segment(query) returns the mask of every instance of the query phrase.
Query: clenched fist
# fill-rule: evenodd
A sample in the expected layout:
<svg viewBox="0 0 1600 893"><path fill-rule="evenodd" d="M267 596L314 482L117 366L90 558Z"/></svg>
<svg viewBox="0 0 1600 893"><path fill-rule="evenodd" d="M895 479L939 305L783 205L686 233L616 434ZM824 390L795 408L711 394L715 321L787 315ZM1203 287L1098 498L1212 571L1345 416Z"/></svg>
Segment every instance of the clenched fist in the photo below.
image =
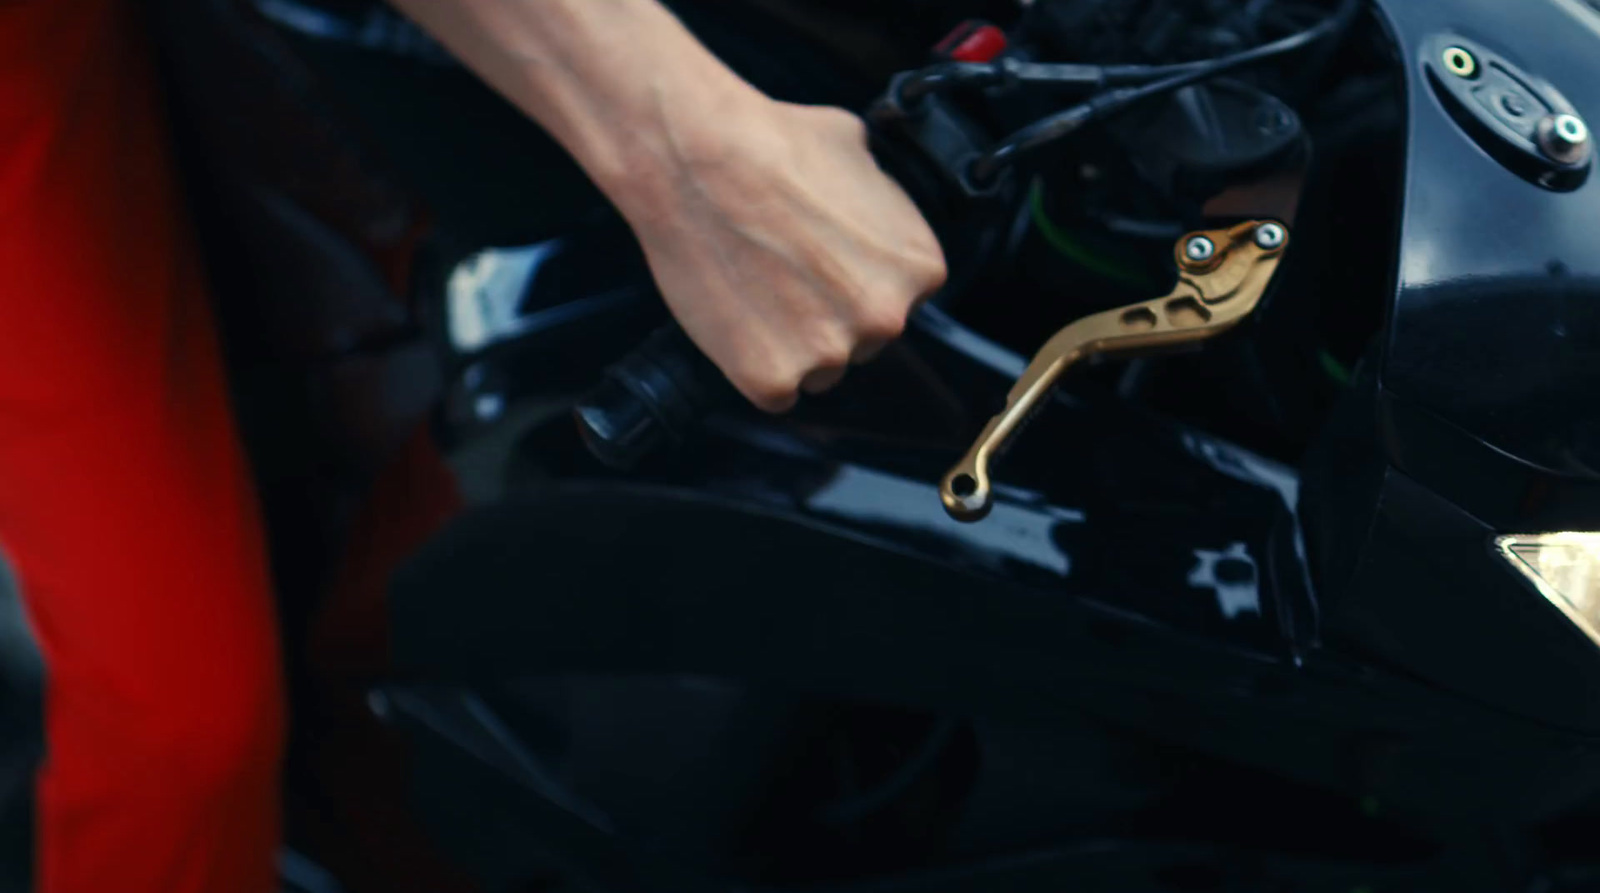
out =
<svg viewBox="0 0 1600 893"><path fill-rule="evenodd" d="M943 284L947 269L937 239L903 190L879 169L868 149L863 122L839 109L789 105L761 98L722 133L700 133L676 148L681 162L677 173L651 188L637 188L619 201L638 236L664 297L686 332L752 403L771 412L789 409L800 391L819 392L839 382L849 364L863 362L900 334L913 307Z"/></svg>

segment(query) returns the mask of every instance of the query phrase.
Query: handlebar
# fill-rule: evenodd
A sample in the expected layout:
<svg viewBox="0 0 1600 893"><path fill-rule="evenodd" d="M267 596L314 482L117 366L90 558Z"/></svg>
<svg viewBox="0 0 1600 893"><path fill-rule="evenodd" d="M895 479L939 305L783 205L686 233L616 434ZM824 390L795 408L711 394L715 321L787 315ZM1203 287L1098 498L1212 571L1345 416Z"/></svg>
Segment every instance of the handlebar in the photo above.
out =
<svg viewBox="0 0 1600 893"><path fill-rule="evenodd" d="M574 416L587 449L599 460L610 467L627 470L661 447L679 445L703 416L718 409L737 405L741 397L720 370L699 350L675 322L660 327L637 348L605 371L602 381L574 405Z"/></svg>
<svg viewBox="0 0 1600 893"><path fill-rule="evenodd" d="M658 330L637 349L606 370L602 381L574 405L574 416L586 446L593 455L608 466L627 470L658 448L682 443L702 417L716 410L736 406L744 399L674 322ZM911 109L902 104L897 85L867 112L873 154L884 171L902 185L938 235L953 268L959 264L951 255L952 231L968 224L968 201L993 198L1003 191L995 184L976 190L967 174L973 161L980 157L985 138L965 117L935 97L923 97Z"/></svg>

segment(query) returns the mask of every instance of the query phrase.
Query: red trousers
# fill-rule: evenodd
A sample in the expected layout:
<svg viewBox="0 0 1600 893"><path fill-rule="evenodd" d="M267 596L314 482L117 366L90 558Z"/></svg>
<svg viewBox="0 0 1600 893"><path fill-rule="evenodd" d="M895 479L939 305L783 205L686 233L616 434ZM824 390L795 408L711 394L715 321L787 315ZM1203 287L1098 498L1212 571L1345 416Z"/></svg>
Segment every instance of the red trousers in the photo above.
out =
<svg viewBox="0 0 1600 893"><path fill-rule="evenodd" d="M37 782L37 882L43 893L264 893L272 889L283 712L275 624L255 503L234 433L205 292L165 146L151 66L132 4L114 0L6 0L0 3L0 545L20 577L24 602L46 663L46 758Z"/></svg>

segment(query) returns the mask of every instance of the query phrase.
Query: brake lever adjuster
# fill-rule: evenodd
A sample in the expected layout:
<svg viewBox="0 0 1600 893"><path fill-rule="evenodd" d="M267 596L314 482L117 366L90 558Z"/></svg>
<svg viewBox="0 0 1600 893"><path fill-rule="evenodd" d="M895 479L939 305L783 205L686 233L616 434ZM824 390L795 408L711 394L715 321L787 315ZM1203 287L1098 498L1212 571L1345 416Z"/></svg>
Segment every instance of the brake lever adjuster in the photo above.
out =
<svg viewBox="0 0 1600 893"><path fill-rule="evenodd" d="M1034 411L1042 407L1061 375L1071 366L1088 357L1147 351L1206 340L1232 329L1256 308L1275 272L1289 240L1288 227L1274 220L1244 222L1232 228L1194 232L1180 239L1175 250L1180 280L1169 295L1080 318L1063 328L1041 348L1008 395L1004 409L991 419L963 459L942 479L941 500L951 516L962 521L980 521L992 507L991 463Z"/></svg>

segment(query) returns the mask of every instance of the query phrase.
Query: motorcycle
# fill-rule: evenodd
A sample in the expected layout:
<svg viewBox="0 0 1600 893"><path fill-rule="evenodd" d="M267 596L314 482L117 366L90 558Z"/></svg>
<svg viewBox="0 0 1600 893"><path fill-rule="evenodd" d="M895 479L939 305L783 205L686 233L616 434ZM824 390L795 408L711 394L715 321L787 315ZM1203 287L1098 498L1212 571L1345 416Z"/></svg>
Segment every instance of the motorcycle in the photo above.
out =
<svg viewBox="0 0 1600 893"><path fill-rule="evenodd" d="M514 891L553 880L591 889L879 891L1600 890L1600 532L1600 325L1592 144L1600 13L1579 0L1490 0L885 2L866 9L824 0L672 4L709 46L773 96L864 110L879 158L936 224L954 275L881 359L782 419L745 409L669 323L626 227L551 143L392 12L350 0L212 0L166 5L159 22L223 314L246 436L263 486L299 703L317 703L327 653L370 644L384 667L344 674L366 712L406 738L412 802L432 841L487 889ZM302 710L288 800L313 815L339 781L313 768L341 719ZM334 580L361 580L384 601L386 627L329 622L322 595ZM363 534L355 518L370 497L387 508L426 500L430 517L393 536ZM320 893L337 882L308 868L291 882Z"/></svg>

